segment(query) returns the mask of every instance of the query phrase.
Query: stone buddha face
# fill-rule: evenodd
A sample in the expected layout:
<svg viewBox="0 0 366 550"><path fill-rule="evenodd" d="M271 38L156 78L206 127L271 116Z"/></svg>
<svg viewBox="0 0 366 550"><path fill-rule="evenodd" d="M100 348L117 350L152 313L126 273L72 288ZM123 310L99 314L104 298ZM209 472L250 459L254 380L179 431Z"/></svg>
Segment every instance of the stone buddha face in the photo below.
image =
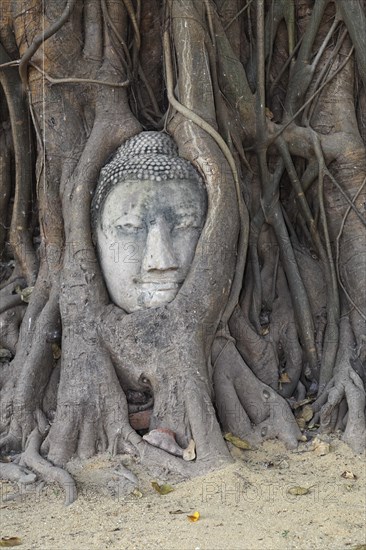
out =
<svg viewBox="0 0 366 550"><path fill-rule="evenodd" d="M158 181L151 179L137 179L129 178L113 184L104 200L98 215L95 233L99 259L106 284L112 301L128 313L143 309L163 306L174 300L187 275L194 257L196 247L205 219L207 204L206 193L202 185L197 180L175 178Z"/></svg>

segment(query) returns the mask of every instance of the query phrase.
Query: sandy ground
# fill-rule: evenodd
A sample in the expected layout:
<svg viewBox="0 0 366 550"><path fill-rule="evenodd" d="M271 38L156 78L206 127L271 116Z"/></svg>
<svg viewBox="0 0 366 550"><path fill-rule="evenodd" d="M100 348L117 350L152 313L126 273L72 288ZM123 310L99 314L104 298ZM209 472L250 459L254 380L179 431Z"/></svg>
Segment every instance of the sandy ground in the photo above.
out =
<svg viewBox="0 0 366 550"><path fill-rule="evenodd" d="M63 505L63 492L55 484L37 490L33 485L27 494L14 485L2 482L1 517L1 536L19 536L23 542L20 548L46 550L137 549L192 550L303 549L365 549L366 539L365 507L366 499L366 470L364 456L356 456L339 439L331 438L331 452L322 456L306 449L305 444L296 452L289 452L278 442L268 442L257 451L235 451L235 463L219 471L182 483L174 484L174 491L166 495L159 495L150 484L154 479L160 483L166 481L143 471L138 464L129 465L139 478L138 490L133 494L125 495L135 487L115 473L121 457L111 459L104 456L81 463L71 463L70 468L78 483L79 499L68 508ZM292 495L287 491L298 486L310 489L305 495ZM194 524L186 517L197 510L201 518ZM3 501L7 494L18 490L19 496L13 501ZM341 477L345 470L355 475L357 479Z"/></svg>

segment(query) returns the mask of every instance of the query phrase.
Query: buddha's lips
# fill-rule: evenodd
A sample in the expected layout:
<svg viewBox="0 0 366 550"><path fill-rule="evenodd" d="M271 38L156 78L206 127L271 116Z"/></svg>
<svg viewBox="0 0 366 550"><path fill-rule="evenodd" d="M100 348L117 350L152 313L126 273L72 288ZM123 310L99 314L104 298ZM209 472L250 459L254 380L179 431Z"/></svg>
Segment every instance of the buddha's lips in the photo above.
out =
<svg viewBox="0 0 366 550"><path fill-rule="evenodd" d="M163 291L175 290L180 287L181 283L175 282L161 282L154 281L150 282L141 282L140 284L144 290L145 289L150 292Z"/></svg>

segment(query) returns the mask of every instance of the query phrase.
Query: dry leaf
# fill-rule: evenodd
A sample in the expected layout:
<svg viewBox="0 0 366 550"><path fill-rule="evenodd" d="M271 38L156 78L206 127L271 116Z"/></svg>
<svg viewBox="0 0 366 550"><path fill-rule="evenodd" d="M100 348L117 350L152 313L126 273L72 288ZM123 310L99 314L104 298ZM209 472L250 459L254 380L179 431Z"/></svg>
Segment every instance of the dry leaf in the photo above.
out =
<svg viewBox="0 0 366 550"><path fill-rule="evenodd" d="M159 485L156 481L152 481L151 484L152 486L159 494L164 495L168 494L173 491L174 491L174 489L171 485L167 484L165 484Z"/></svg>
<svg viewBox="0 0 366 550"><path fill-rule="evenodd" d="M267 107L265 107L265 116L270 120L271 120L275 117L274 116L271 110Z"/></svg>
<svg viewBox="0 0 366 550"><path fill-rule="evenodd" d="M357 480L357 477L353 472L349 471L345 471L341 474L341 478L342 477L346 479L352 479Z"/></svg>
<svg viewBox="0 0 366 550"><path fill-rule="evenodd" d="M295 402L292 407L295 410L309 403L311 403L316 399L314 398L307 398L298 402Z"/></svg>
<svg viewBox="0 0 366 550"><path fill-rule="evenodd" d="M0 547L9 547L18 546L22 544L22 542L20 538L18 537L2 537L0 540Z"/></svg>
<svg viewBox="0 0 366 550"><path fill-rule="evenodd" d="M143 495L141 491L137 488L135 488L132 492L131 494L137 498L142 498Z"/></svg>
<svg viewBox="0 0 366 550"><path fill-rule="evenodd" d="M200 517L200 513L197 511L195 511L192 515L188 515L187 518L190 519L188 520L192 522L196 522L198 521Z"/></svg>
<svg viewBox="0 0 366 550"><path fill-rule="evenodd" d="M312 419L314 413L312 408L311 405L305 405L303 409L301 414L302 418L304 418L305 421L308 422Z"/></svg>
<svg viewBox="0 0 366 550"><path fill-rule="evenodd" d="M228 433L224 435L224 439L228 441L238 448L247 450L251 449L249 442L233 435L234 434Z"/></svg>
<svg viewBox="0 0 366 550"><path fill-rule="evenodd" d="M330 451L330 444L324 441L323 441L317 437L315 437L312 442L310 449L311 450L318 456L322 456L328 454Z"/></svg>
<svg viewBox="0 0 366 550"><path fill-rule="evenodd" d="M186 449L184 449L183 454L183 460L187 461L191 461L195 459L196 457L195 447L195 443L193 439L191 439Z"/></svg>
<svg viewBox="0 0 366 550"><path fill-rule="evenodd" d="M52 343L51 347L52 347L53 358L57 360L58 359L61 357L61 349L57 344L53 343Z"/></svg>
<svg viewBox="0 0 366 550"><path fill-rule="evenodd" d="M34 288L33 286L24 288L22 289L19 285L15 288L15 292L21 296L21 300L25 302L25 303L29 303L30 299L32 293Z"/></svg>
<svg viewBox="0 0 366 550"><path fill-rule="evenodd" d="M309 489L304 487L299 486L296 486L292 487L287 491L289 494L298 496L307 494L309 493Z"/></svg>
<svg viewBox="0 0 366 550"><path fill-rule="evenodd" d="M285 460L283 459L278 462L278 467L281 469L288 469L289 467L289 463Z"/></svg>
<svg viewBox="0 0 366 550"><path fill-rule="evenodd" d="M301 416L297 418L296 417L296 421L298 425L301 430L305 428L306 427L306 423L304 418Z"/></svg>
<svg viewBox="0 0 366 550"><path fill-rule="evenodd" d="M279 382L282 383L290 383L291 381L291 380L286 372L284 372L280 375Z"/></svg>
<svg viewBox="0 0 366 550"><path fill-rule="evenodd" d="M0 462L5 463L11 463L12 461L11 457L9 456L0 456Z"/></svg>

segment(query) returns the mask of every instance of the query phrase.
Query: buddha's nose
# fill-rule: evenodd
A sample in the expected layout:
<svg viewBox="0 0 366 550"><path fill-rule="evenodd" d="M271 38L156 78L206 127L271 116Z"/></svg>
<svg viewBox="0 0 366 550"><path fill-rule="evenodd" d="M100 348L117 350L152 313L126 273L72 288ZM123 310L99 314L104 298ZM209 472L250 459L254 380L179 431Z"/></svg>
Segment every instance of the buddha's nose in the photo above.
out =
<svg viewBox="0 0 366 550"><path fill-rule="evenodd" d="M147 237L145 252L142 264L143 271L150 271L157 270L162 271L179 269L178 262L174 252L169 228L164 219L160 219L150 226Z"/></svg>

